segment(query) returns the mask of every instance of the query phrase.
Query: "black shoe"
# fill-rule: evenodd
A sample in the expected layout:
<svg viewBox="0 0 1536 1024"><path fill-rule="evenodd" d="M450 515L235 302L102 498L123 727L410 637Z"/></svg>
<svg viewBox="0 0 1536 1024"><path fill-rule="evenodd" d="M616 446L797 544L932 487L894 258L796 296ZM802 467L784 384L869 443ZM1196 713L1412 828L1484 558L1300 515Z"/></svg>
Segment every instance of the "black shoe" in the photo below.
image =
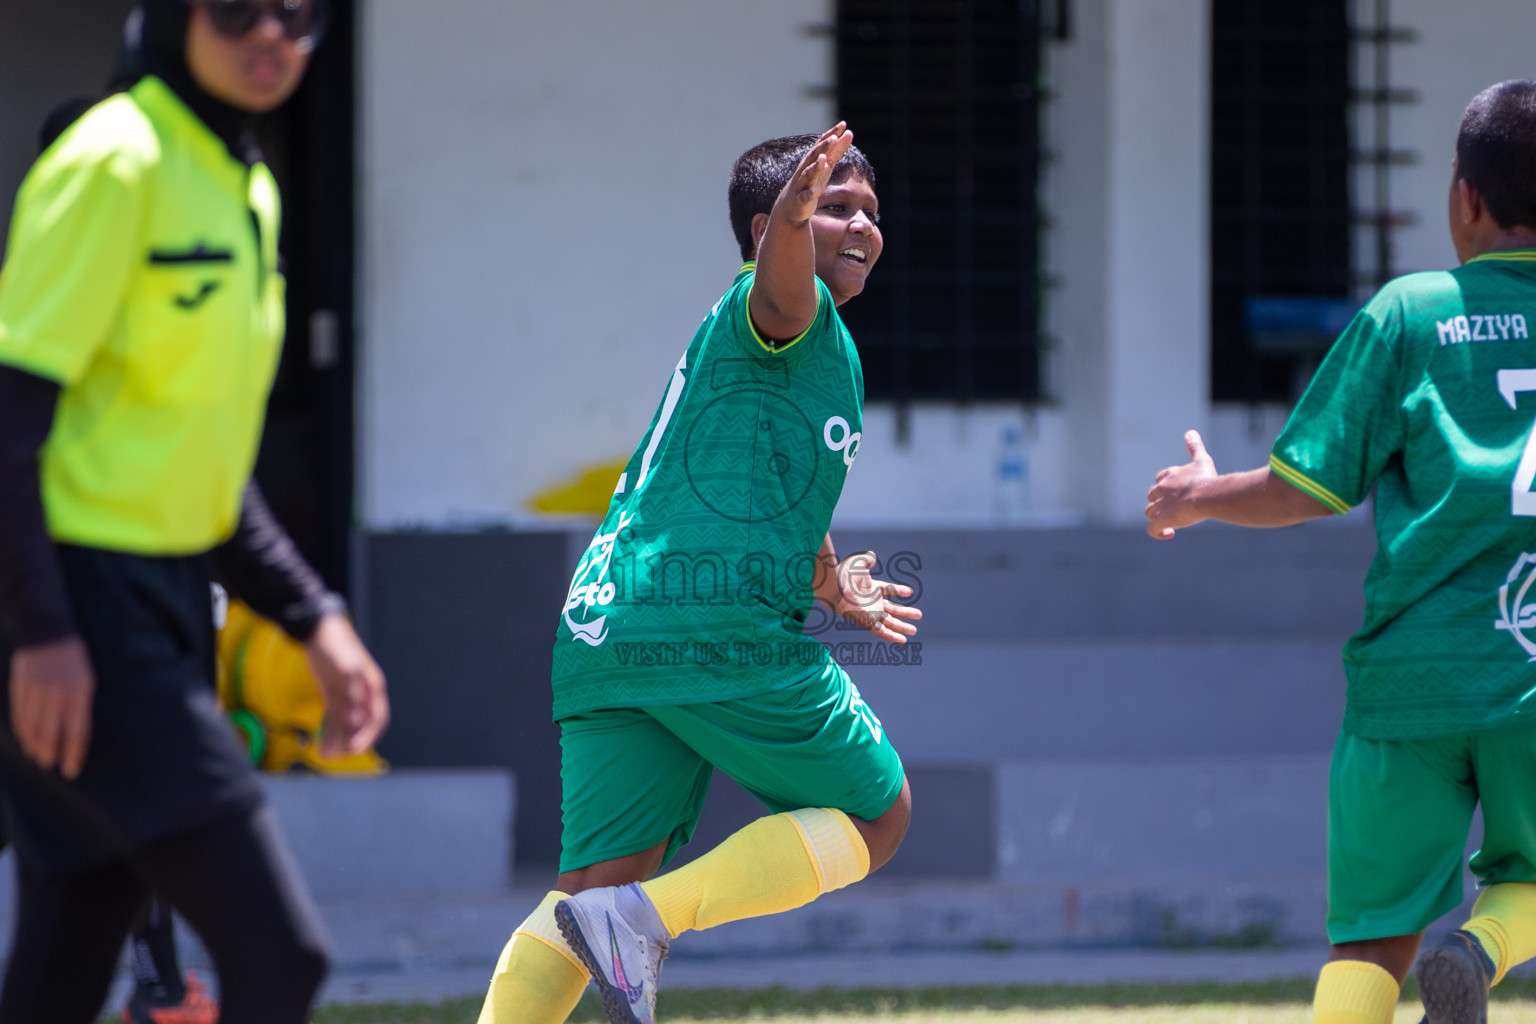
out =
<svg viewBox="0 0 1536 1024"><path fill-rule="evenodd" d="M1415 967L1420 997L1426 1012L1421 1024L1487 1024L1488 994L1495 966L1474 935L1459 929L1450 933L1436 945L1421 955Z"/></svg>

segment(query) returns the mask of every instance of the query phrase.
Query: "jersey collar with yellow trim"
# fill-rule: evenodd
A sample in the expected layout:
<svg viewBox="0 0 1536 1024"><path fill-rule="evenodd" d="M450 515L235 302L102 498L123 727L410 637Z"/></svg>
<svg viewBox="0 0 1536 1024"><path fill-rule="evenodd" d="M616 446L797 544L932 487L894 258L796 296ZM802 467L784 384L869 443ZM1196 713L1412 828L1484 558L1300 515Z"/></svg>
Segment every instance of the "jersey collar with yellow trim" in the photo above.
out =
<svg viewBox="0 0 1536 1024"><path fill-rule="evenodd" d="M1489 252L1478 255L1467 261L1469 263L1487 261L1536 262L1536 249L1517 249Z"/></svg>
<svg viewBox="0 0 1536 1024"><path fill-rule="evenodd" d="M748 311L747 318L747 326L760 347L768 353L777 355L785 352L799 343L815 328L815 320L799 335L792 339L777 341L764 338L758 331ZM747 273L755 273L755 261L748 261L741 266L736 277L737 282ZM821 300L821 287L817 287L817 307L819 316Z"/></svg>

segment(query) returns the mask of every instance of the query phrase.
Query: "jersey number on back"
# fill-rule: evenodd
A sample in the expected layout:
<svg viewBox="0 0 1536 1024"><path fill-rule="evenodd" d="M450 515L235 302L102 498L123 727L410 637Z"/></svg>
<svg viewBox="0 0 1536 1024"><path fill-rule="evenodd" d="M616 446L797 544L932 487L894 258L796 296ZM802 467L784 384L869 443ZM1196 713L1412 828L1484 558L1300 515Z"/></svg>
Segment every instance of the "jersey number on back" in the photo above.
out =
<svg viewBox="0 0 1536 1024"><path fill-rule="evenodd" d="M1511 487L1511 514L1518 516L1536 516L1536 494L1531 488L1536 479L1536 422L1527 435L1523 451ZM1536 391L1536 369L1505 369L1497 372L1497 388L1511 409L1517 409L1517 397L1520 392Z"/></svg>

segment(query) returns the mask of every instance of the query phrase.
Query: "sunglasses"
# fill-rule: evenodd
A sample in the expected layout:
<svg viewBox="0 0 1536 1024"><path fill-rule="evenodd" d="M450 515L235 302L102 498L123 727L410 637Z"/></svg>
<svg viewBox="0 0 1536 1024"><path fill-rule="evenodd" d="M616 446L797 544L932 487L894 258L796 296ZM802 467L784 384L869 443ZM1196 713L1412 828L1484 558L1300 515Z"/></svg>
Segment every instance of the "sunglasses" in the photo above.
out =
<svg viewBox="0 0 1536 1024"><path fill-rule="evenodd" d="M232 40L242 39L261 24L264 18L273 17L279 22L287 39L307 44L311 48L317 43L324 27L324 13L319 0L197 0L207 14L211 26L219 35Z"/></svg>

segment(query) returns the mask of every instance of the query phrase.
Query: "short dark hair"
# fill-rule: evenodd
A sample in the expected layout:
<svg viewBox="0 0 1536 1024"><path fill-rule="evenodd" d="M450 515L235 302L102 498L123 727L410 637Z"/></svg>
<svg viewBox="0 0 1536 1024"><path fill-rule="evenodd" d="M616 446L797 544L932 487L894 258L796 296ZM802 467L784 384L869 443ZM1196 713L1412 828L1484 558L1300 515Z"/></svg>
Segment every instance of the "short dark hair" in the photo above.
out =
<svg viewBox="0 0 1536 1024"><path fill-rule="evenodd" d="M1536 229L1536 80L1509 80L1490 87L1477 95L1464 111L1456 144L1458 175L1477 190L1494 222L1506 230L1517 225Z"/></svg>
<svg viewBox="0 0 1536 1024"><path fill-rule="evenodd" d="M821 136L814 134L804 134L768 140L753 147L740 156L733 166L728 193L731 224L744 261L755 259L755 248L751 227L755 214L770 214L778 196L793 174L800 161ZM855 146L850 146L833 171L831 182L840 183L855 173L866 180L871 188L875 188L875 174L866 156Z"/></svg>

